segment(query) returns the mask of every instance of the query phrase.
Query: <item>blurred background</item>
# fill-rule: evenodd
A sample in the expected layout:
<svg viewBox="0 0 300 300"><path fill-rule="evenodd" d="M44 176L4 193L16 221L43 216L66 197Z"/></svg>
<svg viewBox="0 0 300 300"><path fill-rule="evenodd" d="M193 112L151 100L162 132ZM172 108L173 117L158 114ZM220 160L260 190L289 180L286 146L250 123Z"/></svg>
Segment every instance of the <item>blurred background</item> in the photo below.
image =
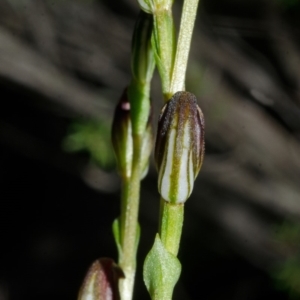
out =
<svg viewBox="0 0 300 300"><path fill-rule="evenodd" d="M75 299L86 270L95 259L104 256L117 257L111 229L112 222L119 214L120 181L115 171L115 163L110 142L110 128L114 108L124 88L130 81L130 51L131 37L139 5L133 0L111 1L81 0L0 0L0 88L1 98L0 121L0 178L1 194L0 225L1 231L0 254L0 300ZM179 258L183 266L181 278L175 289L174 300L223 299L237 300L252 299L300 299L300 21L300 4L298 0L201 0L195 29L187 77L187 89L195 94L206 118L206 156L192 196L186 203L183 235ZM149 299L141 278L142 263L153 242L158 219L157 175L152 161L149 173L142 183L140 221L142 229L135 299ZM154 127L162 104L161 89L156 73L153 84ZM175 1L174 13L178 29L181 1Z"/></svg>

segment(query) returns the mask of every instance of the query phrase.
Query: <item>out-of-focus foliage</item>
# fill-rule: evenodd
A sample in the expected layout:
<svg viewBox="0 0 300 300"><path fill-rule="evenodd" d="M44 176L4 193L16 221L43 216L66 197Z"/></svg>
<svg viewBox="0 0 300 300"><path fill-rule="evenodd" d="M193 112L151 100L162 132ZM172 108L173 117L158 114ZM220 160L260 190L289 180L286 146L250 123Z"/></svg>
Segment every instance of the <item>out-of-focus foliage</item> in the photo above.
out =
<svg viewBox="0 0 300 300"><path fill-rule="evenodd" d="M294 6L300 3L300 1L298 0L275 0L284 8L289 8Z"/></svg>
<svg viewBox="0 0 300 300"><path fill-rule="evenodd" d="M115 161L112 147L110 137L110 130L109 125L102 121L86 120L82 121L76 121L70 126L68 135L66 137L63 142L63 146L64 150L69 152L86 151L89 153L92 160L94 162L104 169L110 169L114 167Z"/></svg>
<svg viewBox="0 0 300 300"><path fill-rule="evenodd" d="M289 258L283 263L278 266L274 272L274 276L278 287L285 290L288 290L290 294L292 299L299 299L300 295L300 225L296 224L284 223L279 229L276 235L277 242L278 241L283 252L288 255Z"/></svg>

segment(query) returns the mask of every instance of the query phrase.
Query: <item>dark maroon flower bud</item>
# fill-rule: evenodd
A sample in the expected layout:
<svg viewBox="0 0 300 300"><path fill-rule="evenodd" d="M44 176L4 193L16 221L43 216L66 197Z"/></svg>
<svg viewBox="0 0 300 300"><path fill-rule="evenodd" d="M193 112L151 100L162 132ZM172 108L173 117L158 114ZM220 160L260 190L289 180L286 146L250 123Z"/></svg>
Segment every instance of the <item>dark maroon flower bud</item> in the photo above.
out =
<svg viewBox="0 0 300 300"><path fill-rule="evenodd" d="M132 132L132 127L130 113L130 104L127 95L127 87L123 93L121 97L119 102L116 107L112 127L112 142L117 162L117 167L119 172L122 177L128 178L131 176L132 162L133 151Z"/></svg>
<svg viewBox="0 0 300 300"><path fill-rule="evenodd" d="M133 148L132 123L131 118L130 103L128 99L127 92L126 88L123 93L119 102L116 107L112 127L112 142L117 162L117 167L120 174L123 178L130 178L132 170ZM143 179L147 173L148 169L149 162L149 158L152 150L153 140L151 121L151 117L149 115L145 131L143 132L141 148L141 179Z"/></svg>
<svg viewBox="0 0 300 300"><path fill-rule="evenodd" d="M124 278L124 275L121 269L116 265L112 259L108 258L100 258L93 263L89 269L85 278L82 286L79 293L78 300L120 300L118 285L119 278Z"/></svg>

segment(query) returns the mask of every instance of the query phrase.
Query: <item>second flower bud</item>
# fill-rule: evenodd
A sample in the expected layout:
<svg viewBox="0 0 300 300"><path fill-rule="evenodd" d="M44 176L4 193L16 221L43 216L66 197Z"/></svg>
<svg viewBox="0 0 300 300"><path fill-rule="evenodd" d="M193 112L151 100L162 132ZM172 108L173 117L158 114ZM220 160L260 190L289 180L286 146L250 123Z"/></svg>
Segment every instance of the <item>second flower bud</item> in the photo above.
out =
<svg viewBox="0 0 300 300"><path fill-rule="evenodd" d="M129 179L131 176L133 160L133 135L132 131L131 110L130 103L128 99L127 93L127 89L125 89L121 97L119 102L116 107L113 121L112 130L112 142L117 162L117 167L121 177ZM141 180L145 177L147 173L149 164L149 158L151 153L152 145L152 136L151 117L149 116L146 128L142 137L141 154Z"/></svg>

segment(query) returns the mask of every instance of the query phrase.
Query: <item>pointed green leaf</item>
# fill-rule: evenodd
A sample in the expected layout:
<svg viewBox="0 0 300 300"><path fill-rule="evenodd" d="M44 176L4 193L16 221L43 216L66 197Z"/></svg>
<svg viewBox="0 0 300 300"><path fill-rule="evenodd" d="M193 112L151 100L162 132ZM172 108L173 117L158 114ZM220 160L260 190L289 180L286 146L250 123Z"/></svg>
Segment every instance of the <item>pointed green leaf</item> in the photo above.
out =
<svg viewBox="0 0 300 300"><path fill-rule="evenodd" d="M145 260L143 274L145 284L150 295L152 300L170 300L172 297L173 289L179 278L181 271L181 265L178 259L173 255L166 250L163 245L158 234L157 233L154 244L152 248L148 254Z"/></svg>
<svg viewBox="0 0 300 300"><path fill-rule="evenodd" d="M122 253L121 239L120 228L120 222L119 218L116 218L113 223L112 228L113 233L117 247L119 258L121 257ZM135 248L136 252L138 247L140 236L140 226L141 225L137 224L137 228L136 239L135 243L136 249Z"/></svg>
<svg viewBox="0 0 300 300"><path fill-rule="evenodd" d="M112 228L113 233L117 247L118 251L119 258L121 257L122 251L120 236L119 218L116 218L113 223Z"/></svg>
<svg viewBox="0 0 300 300"><path fill-rule="evenodd" d="M158 70L160 75L163 87L162 86L163 91L166 91L168 89L169 85L168 79L169 81L168 75L165 68L159 55L159 51L157 43L153 34L151 38L151 40L152 48L156 64Z"/></svg>

